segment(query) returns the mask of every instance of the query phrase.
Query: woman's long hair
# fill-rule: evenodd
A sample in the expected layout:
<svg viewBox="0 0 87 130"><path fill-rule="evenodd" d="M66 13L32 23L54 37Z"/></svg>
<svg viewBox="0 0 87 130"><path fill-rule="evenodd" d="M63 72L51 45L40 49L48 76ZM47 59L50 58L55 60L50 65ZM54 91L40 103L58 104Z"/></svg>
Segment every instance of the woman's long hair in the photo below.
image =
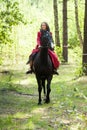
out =
<svg viewBox="0 0 87 130"><path fill-rule="evenodd" d="M49 33L50 32L50 28L47 22L42 22L41 24L40 31L42 31L42 24L44 23L46 25L46 29Z"/></svg>

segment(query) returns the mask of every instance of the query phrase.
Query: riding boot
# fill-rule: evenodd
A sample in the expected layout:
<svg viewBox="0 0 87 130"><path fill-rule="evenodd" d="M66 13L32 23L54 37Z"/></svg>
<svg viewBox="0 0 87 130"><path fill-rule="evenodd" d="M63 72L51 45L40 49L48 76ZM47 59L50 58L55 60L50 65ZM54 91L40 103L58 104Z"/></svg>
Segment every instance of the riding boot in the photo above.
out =
<svg viewBox="0 0 87 130"><path fill-rule="evenodd" d="M26 64L26 65L30 63L30 60L28 60Z"/></svg>
<svg viewBox="0 0 87 130"><path fill-rule="evenodd" d="M33 70L33 61L31 59L30 64L30 70L27 71L26 74L32 74Z"/></svg>
<svg viewBox="0 0 87 130"><path fill-rule="evenodd" d="M29 65L32 60L32 55L30 55L28 60L26 64L27 65L28 63Z"/></svg>
<svg viewBox="0 0 87 130"><path fill-rule="evenodd" d="M29 70L25 73L28 74L32 74L33 71L31 70L33 69Z"/></svg>
<svg viewBox="0 0 87 130"><path fill-rule="evenodd" d="M59 74L55 68L53 71L53 74L59 75Z"/></svg>

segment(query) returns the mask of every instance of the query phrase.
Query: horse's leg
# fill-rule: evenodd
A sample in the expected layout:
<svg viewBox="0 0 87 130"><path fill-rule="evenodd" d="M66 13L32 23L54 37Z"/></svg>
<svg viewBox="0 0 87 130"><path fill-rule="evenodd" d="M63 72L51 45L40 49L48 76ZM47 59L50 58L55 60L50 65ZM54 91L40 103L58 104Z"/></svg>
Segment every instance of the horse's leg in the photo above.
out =
<svg viewBox="0 0 87 130"><path fill-rule="evenodd" d="M43 79L42 82L43 89L44 95L44 100L46 100L46 95L45 84L45 79Z"/></svg>
<svg viewBox="0 0 87 130"><path fill-rule="evenodd" d="M38 101L38 105L41 105L41 100L42 102L41 97L42 86L41 81L38 77L37 79L38 87L39 97Z"/></svg>
<svg viewBox="0 0 87 130"><path fill-rule="evenodd" d="M50 76L49 78L48 76L47 83L47 94L46 99L46 103L49 103L50 101L50 94L51 90L50 86L52 78L52 76Z"/></svg>

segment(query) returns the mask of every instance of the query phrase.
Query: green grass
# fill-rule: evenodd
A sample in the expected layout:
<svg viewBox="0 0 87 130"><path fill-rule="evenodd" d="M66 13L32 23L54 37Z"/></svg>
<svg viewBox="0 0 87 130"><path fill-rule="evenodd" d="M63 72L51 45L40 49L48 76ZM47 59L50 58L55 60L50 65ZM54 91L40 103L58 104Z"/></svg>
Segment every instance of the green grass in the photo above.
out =
<svg viewBox="0 0 87 130"><path fill-rule="evenodd" d="M26 66L23 66L24 69L19 70L17 66L15 71L14 66L9 69L10 73L6 75L7 74L0 74L0 130L87 130L87 89L86 91L87 85L87 77L85 76L78 78L77 79L75 75L76 69L76 65L73 65L70 63L66 65L61 65L59 71L60 75L58 76L54 76L52 81L51 90L51 96L50 94L51 99L51 103L49 104L44 104L40 106L37 105L38 97L37 85L36 80L34 75L25 76ZM43 98L43 93L42 96Z"/></svg>

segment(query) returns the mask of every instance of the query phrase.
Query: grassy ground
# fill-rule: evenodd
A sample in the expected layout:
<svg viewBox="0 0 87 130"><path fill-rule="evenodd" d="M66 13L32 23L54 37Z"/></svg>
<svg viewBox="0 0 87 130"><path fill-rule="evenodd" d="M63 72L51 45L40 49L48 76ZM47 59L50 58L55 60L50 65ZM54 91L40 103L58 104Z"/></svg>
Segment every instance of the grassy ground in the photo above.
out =
<svg viewBox="0 0 87 130"><path fill-rule="evenodd" d="M36 80L34 75L25 75L25 70L26 72L25 66L21 68L20 66L14 67L15 66L8 67L6 68L10 70L7 74L5 73L0 73L0 130L87 130L87 77L76 78L75 75L76 69L76 65L69 64L67 65L61 65L59 71L60 75L58 76L54 76L52 81L51 90L51 96L50 94L51 99L51 103L49 104L44 104L40 106L37 105L38 97L37 85ZM3 67L0 68L3 70ZM5 65L4 68L5 70ZM43 93L42 96L43 98Z"/></svg>

